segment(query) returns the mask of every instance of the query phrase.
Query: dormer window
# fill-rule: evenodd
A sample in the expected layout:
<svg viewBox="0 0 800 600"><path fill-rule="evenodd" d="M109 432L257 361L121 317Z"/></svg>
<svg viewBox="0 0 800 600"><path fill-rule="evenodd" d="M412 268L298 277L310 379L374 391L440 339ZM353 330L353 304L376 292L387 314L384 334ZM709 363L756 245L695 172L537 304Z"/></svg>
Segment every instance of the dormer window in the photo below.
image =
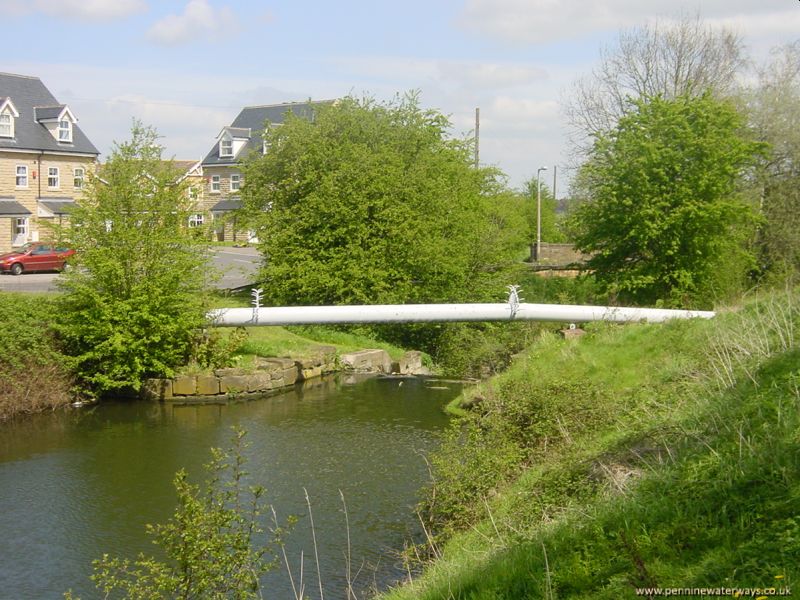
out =
<svg viewBox="0 0 800 600"><path fill-rule="evenodd" d="M73 127L77 120L66 105L56 105L54 106L40 106L34 107L34 117L37 122L46 127L48 131L59 144L71 144L73 141Z"/></svg>
<svg viewBox="0 0 800 600"><path fill-rule="evenodd" d="M5 137L14 138L14 124L12 115L8 113L0 114L0 137Z"/></svg>
<svg viewBox="0 0 800 600"><path fill-rule="evenodd" d="M220 157L233 157L233 139L227 139L223 138L220 142L220 149L219 151Z"/></svg>
<svg viewBox="0 0 800 600"><path fill-rule="evenodd" d="M4 98L0 97L0 137L7 138L13 138L15 134L15 118L20 117L18 112L9 98Z"/></svg>
<svg viewBox="0 0 800 600"><path fill-rule="evenodd" d="M58 141L67 143L72 142L72 124L69 120L65 119L61 119L58 123Z"/></svg>

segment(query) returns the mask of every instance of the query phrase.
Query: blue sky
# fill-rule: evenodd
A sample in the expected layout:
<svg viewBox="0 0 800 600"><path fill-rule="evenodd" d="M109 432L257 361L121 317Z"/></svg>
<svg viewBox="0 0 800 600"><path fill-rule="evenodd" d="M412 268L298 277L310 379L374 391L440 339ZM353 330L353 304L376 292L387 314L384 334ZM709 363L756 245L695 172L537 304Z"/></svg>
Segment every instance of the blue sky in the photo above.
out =
<svg viewBox="0 0 800 600"><path fill-rule="evenodd" d="M571 83L594 66L602 46L613 43L619 30L685 14L698 14L711 24L728 26L740 33L755 58L764 59L770 47L800 38L800 3L796 0L595 0L437 0L373 1L137 0L0 0L4 48L0 71L39 76L61 102L69 104L89 137L105 155L115 140L126 140L133 117L159 129L168 155L181 159L199 159L208 151L221 127L230 123L242 106L366 94L382 99L413 89L421 90L421 103L450 115L455 135L467 134L473 127L475 107L481 108L481 160L507 172L511 185L519 185L542 165L559 165L565 181L568 177L566 129L559 106Z"/></svg>

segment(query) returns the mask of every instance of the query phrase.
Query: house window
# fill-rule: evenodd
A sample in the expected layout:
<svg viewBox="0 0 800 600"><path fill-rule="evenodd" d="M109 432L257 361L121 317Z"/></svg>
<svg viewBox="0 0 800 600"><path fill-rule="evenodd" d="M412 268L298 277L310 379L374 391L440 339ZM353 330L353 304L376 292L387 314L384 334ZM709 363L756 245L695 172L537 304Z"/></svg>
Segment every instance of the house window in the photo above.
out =
<svg viewBox="0 0 800 600"><path fill-rule="evenodd" d="M49 167L48 170L48 188L60 188L59 173L59 167Z"/></svg>
<svg viewBox="0 0 800 600"><path fill-rule="evenodd" d="M0 137L14 137L14 127L13 118L10 113L2 113L0 116Z"/></svg>
<svg viewBox="0 0 800 600"><path fill-rule="evenodd" d="M59 142L72 142L72 123L68 120L64 119L59 121L58 128L58 138Z"/></svg>
<svg viewBox="0 0 800 600"><path fill-rule="evenodd" d="M73 185L75 189L82 189L84 184L85 176L85 172L84 168L74 168L74 180Z"/></svg>
<svg viewBox="0 0 800 600"><path fill-rule="evenodd" d="M220 143L220 157L233 157L233 141L230 139L223 139Z"/></svg>
<svg viewBox="0 0 800 600"><path fill-rule="evenodd" d="M198 190L193 186L191 186L187 188L188 199L189 198L190 200L194 200L198 199Z"/></svg>
<svg viewBox="0 0 800 600"><path fill-rule="evenodd" d="M204 215L200 213L190 215L188 223L189 227L192 228L201 227L204 223Z"/></svg>
<svg viewBox="0 0 800 600"><path fill-rule="evenodd" d="M213 175L211 178L211 192L214 193L219 193L220 191L220 175Z"/></svg>
<svg viewBox="0 0 800 600"><path fill-rule="evenodd" d="M28 167L24 165L16 165L16 187L21 188L28 188Z"/></svg>
<svg viewBox="0 0 800 600"><path fill-rule="evenodd" d="M230 179L230 191L239 191L241 184L241 174L231 174Z"/></svg>

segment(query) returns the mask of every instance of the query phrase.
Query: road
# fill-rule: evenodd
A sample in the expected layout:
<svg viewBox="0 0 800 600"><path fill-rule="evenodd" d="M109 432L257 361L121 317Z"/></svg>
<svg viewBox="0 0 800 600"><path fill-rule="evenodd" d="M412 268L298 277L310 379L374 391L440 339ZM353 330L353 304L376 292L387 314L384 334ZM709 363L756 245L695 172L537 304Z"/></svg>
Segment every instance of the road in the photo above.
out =
<svg viewBox="0 0 800 600"><path fill-rule="evenodd" d="M213 266L219 271L222 276L215 284L218 289L229 289L243 286L253 282L260 263L260 256L255 248L214 247L211 251L213 258ZM51 292L57 290L56 282L59 277L59 273L31 273L18 276L7 274L0 274L0 291L39 292Z"/></svg>

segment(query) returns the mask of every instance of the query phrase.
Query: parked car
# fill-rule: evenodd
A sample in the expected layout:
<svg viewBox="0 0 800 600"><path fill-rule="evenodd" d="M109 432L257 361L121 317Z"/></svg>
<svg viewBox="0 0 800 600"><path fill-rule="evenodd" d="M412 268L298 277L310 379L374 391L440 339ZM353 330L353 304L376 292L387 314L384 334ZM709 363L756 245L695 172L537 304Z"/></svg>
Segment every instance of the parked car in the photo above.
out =
<svg viewBox="0 0 800 600"><path fill-rule="evenodd" d="M24 272L47 271L60 271L64 269L68 258L76 254L74 249L45 242L34 242L26 244L11 252L0 255L0 272L5 273L9 272L14 275L19 275Z"/></svg>

